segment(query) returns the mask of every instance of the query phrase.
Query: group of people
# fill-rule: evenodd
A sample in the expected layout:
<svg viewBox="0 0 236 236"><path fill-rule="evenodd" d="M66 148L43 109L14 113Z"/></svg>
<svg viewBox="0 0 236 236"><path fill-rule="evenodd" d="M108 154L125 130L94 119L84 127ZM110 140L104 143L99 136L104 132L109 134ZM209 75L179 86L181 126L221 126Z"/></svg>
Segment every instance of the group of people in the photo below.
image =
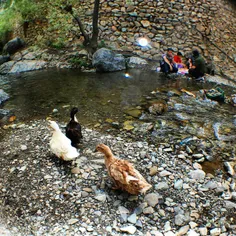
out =
<svg viewBox="0 0 236 236"><path fill-rule="evenodd" d="M186 63L183 63L183 59L182 61L183 56L181 52L178 52L177 55L173 55L173 51L174 52L172 48L167 48L167 53L162 56L162 60L160 62L161 72L164 72L165 74L172 73L177 73L179 69L183 68L187 70L188 68L188 72L189 76L199 79L203 77L206 72L206 64L204 59L201 55L199 51L195 48L192 52L192 55L188 58L187 59Z"/></svg>

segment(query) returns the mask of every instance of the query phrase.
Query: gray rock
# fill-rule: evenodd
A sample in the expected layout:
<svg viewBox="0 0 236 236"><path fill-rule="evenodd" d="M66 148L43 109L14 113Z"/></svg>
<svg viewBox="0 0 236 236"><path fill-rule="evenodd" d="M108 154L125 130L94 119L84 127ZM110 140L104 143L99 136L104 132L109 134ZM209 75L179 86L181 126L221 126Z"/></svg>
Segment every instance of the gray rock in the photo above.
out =
<svg viewBox="0 0 236 236"><path fill-rule="evenodd" d="M135 226L131 225L128 226L124 226L119 229L123 232L126 232L130 234L134 234L136 231L137 230Z"/></svg>
<svg viewBox="0 0 236 236"><path fill-rule="evenodd" d="M205 227L200 227L199 230L201 236L203 236L207 235L208 231L209 230Z"/></svg>
<svg viewBox="0 0 236 236"><path fill-rule="evenodd" d="M47 62L40 60L37 61L33 60L23 60L25 61L20 61L14 64L13 66L8 73L18 73L30 71L44 69L46 67L47 63Z"/></svg>
<svg viewBox="0 0 236 236"><path fill-rule="evenodd" d="M21 38L17 37L13 39L6 43L3 48L3 53L6 54L13 54L19 50L21 48L25 46L25 43Z"/></svg>
<svg viewBox="0 0 236 236"><path fill-rule="evenodd" d="M143 214L150 214L154 213L154 211L153 207L148 207L144 209L143 210Z"/></svg>
<svg viewBox="0 0 236 236"><path fill-rule="evenodd" d="M185 221L185 216L181 214L177 214L175 217L175 224L179 226L180 226L184 225Z"/></svg>
<svg viewBox="0 0 236 236"><path fill-rule="evenodd" d="M1 65L0 66L0 74L7 74L11 69L16 62L14 61L9 61L7 62L6 62Z"/></svg>
<svg viewBox="0 0 236 236"><path fill-rule="evenodd" d="M165 182L161 182L157 184L156 183L155 188L157 190L165 190L169 188L168 184Z"/></svg>
<svg viewBox="0 0 236 236"><path fill-rule="evenodd" d="M4 90L0 89L0 105L4 102L9 99L9 96ZM4 113L4 111L1 112Z"/></svg>
<svg viewBox="0 0 236 236"><path fill-rule="evenodd" d="M158 203L159 194L151 193L150 193L146 195L144 199L148 204L150 206L155 207Z"/></svg>
<svg viewBox="0 0 236 236"><path fill-rule="evenodd" d="M217 236L221 234L221 229L219 228L215 228L211 230L210 231L210 235L213 236Z"/></svg>
<svg viewBox="0 0 236 236"><path fill-rule="evenodd" d="M136 224L137 220L137 216L134 212L134 214L130 215L127 220L129 220L127 221L133 224Z"/></svg>
<svg viewBox="0 0 236 236"><path fill-rule="evenodd" d="M10 112L9 110L1 109L0 110L0 120L4 117L8 115ZM0 103L1 105L1 101Z"/></svg>
<svg viewBox="0 0 236 236"><path fill-rule="evenodd" d="M236 203L234 203L230 201L225 201L225 208L227 209L231 209L235 208L236 210Z"/></svg>
<svg viewBox="0 0 236 236"><path fill-rule="evenodd" d="M138 57L131 57L127 59L127 64L128 68L141 68L147 65L148 64L146 60L144 59L142 59Z"/></svg>
<svg viewBox="0 0 236 236"><path fill-rule="evenodd" d="M179 180L176 180L174 184L174 188L180 190L183 188L183 180L181 179L177 179Z"/></svg>
<svg viewBox="0 0 236 236"><path fill-rule="evenodd" d="M193 170L192 172L191 170L189 174L190 178L197 180L203 180L204 179L206 174L205 173L204 171L200 170Z"/></svg>
<svg viewBox="0 0 236 236"><path fill-rule="evenodd" d="M118 71L126 69L125 60L124 56L120 54L117 54L110 50L105 48L101 48L94 53L92 61L93 66L95 67L97 72L107 72Z"/></svg>

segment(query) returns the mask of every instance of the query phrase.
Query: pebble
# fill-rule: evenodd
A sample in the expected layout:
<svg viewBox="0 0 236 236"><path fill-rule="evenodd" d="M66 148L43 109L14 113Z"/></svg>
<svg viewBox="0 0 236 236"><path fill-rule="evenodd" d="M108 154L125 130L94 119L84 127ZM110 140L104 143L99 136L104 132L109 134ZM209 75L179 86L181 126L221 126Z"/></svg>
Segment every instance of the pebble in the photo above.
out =
<svg viewBox="0 0 236 236"><path fill-rule="evenodd" d="M210 231L210 235L213 236L217 236L221 234L221 229L219 228L215 228L211 230Z"/></svg>
<svg viewBox="0 0 236 236"><path fill-rule="evenodd" d="M208 233L208 229L205 227L200 227L199 230L201 236L206 236Z"/></svg>
<svg viewBox="0 0 236 236"><path fill-rule="evenodd" d="M158 204L159 194L151 193L150 193L146 195L144 199L148 204L149 206L154 207Z"/></svg>
<svg viewBox="0 0 236 236"><path fill-rule="evenodd" d="M154 166L150 168L150 172L149 175L152 176L156 175L156 174L158 171L158 167L156 166Z"/></svg>
<svg viewBox="0 0 236 236"><path fill-rule="evenodd" d="M127 226L120 227L120 229L122 232L126 232L130 234L134 234L136 232L137 228L135 226L131 225Z"/></svg>
<svg viewBox="0 0 236 236"><path fill-rule="evenodd" d="M183 188L183 180L181 179L177 180L176 180L174 184L174 188L180 190Z"/></svg>
<svg viewBox="0 0 236 236"><path fill-rule="evenodd" d="M156 183L155 188L157 190L165 190L169 188L168 183L164 182L161 182L157 184Z"/></svg>
<svg viewBox="0 0 236 236"><path fill-rule="evenodd" d="M133 224L136 224L137 220L137 216L134 212L133 214L129 216L127 220L129 220L127 221Z"/></svg>
<svg viewBox="0 0 236 236"><path fill-rule="evenodd" d="M189 227L188 225L184 225L186 226L182 226L178 231L176 236L179 236L186 235L187 231L188 233Z"/></svg>
<svg viewBox="0 0 236 236"><path fill-rule="evenodd" d="M27 150L27 146L25 145L21 145L20 147L22 151L23 151Z"/></svg>
<svg viewBox="0 0 236 236"><path fill-rule="evenodd" d="M205 173L204 171L200 170L193 170L192 172L191 170L189 174L190 178L197 180L203 180L204 179L206 174Z"/></svg>

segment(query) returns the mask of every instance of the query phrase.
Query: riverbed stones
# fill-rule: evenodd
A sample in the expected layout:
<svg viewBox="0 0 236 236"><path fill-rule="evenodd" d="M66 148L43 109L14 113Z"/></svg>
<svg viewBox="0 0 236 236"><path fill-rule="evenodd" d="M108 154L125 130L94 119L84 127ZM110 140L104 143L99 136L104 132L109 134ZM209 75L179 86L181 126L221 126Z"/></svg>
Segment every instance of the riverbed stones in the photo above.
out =
<svg viewBox="0 0 236 236"><path fill-rule="evenodd" d="M235 186L232 176L226 178L221 174L214 175L198 179L190 178L189 173L193 172L193 159L187 155L184 149L176 151L178 140L153 145L142 140L134 141L126 136L124 131L120 131L118 136L98 132L88 128L83 129L84 142L80 149L81 157L70 163L64 163L52 157L48 149L49 136L46 121L38 121L34 120L24 124L15 124L6 130L7 134L2 139L0 143L1 154L0 163L2 167L0 174L1 181L0 195L3 196L0 206L4 213L4 220L11 224L11 230L16 226L19 233L14 234L21 236L39 232L43 235L75 235L79 234L90 235L101 235L105 234L121 236L125 234L142 235L204 235L204 229L211 230L219 227L224 235L235 235L234 223L232 219L235 208L235 202L233 198L225 199L227 193L233 196L235 192ZM105 169L103 156L93 152L97 142L104 142L111 147L115 155L133 162L136 167L154 188L145 195L131 196L124 192L112 189L112 183ZM164 171L169 171L168 175L149 175L150 167L157 166L158 173ZM19 203L17 213L15 206L2 204L11 200L10 195ZM221 186L221 192L216 193L215 186ZM179 153L186 155L186 159L178 158ZM172 152L165 152L164 148L171 148ZM22 145L26 146L27 150L21 151ZM76 168L80 171L75 173L71 171ZM157 191L154 185L161 186ZM24 215L19 218L18 213ZM66 124L60 124L61 128Z"/></svg>
<svg viewBox="0 0 236 236"><path fill-rule="evenodd" d="M108 72L124 70L126 68L124 56L120 54L116 54L116 53L110 50L105 48L101 48L94 53L92 61L93 66L95 67L97 72Z"/></svg>
<svg viewBox="0 0 236 236"><path fill-rule="evenodd" d="M146 60L138 57L136 57L132 56L134 57L129 57L127 60L127 67L130 68L142 68L146 66L148 64Z"/></svg>

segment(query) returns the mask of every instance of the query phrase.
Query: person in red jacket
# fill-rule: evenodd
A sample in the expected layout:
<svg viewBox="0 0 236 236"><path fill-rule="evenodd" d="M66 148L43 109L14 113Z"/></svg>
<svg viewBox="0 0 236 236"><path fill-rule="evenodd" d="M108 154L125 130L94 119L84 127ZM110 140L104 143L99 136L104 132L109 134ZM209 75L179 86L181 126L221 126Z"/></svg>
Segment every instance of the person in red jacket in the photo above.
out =
<svg viewBox="0 0 236 236"><path fill-rule="evenodd" d="M177 55L175 55L173 59L174 61L174 63L176 63L178 68L185 68L185 66L182 61L182 56L183 56L181 52L178 52Z"/></svg>

